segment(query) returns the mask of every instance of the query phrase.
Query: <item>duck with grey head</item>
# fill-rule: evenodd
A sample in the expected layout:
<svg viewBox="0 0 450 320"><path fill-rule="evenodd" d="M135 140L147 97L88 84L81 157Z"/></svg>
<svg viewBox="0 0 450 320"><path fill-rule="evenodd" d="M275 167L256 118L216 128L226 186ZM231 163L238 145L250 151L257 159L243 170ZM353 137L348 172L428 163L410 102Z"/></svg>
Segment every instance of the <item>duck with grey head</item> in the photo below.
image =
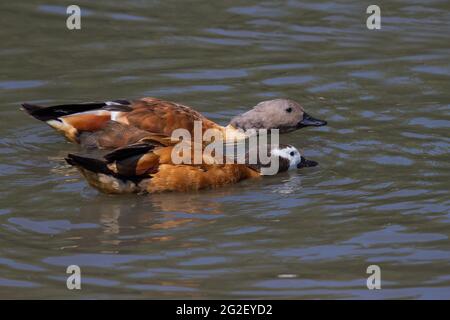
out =
<svg viewBox="0 0 450 320"><path fill-rule="evenodd" d="M89 145L100 148L107 148L122 147L128 144L136 142L148 133L159 134L170 136L177 129L187 129L192 136L196 122L200 122L202 133L206 130L211 129L219 130L228 139L242 139L249 136L241 131L264 129L279 129L281 134L309 126L320 126L327 125L326 121L316 119L306 113L301 104L289 99L277 99L260 102L249 111L233 118L228 126L224 127L210 120L192 108L181 104L152 97L148 97L132 101L122 100L99 102L78 103L45 107L29 104L23 104L24 110L36 119L43 121L64 134L70 141L80 143L84 141L91 141ZM111 125L115 123L120 125Z"/></svg>
<svg viewBox="0 0 450 320"><path fill-rule="evenodd" d="M280 98L280 99L269 100L258 103L257 105L250 110L233 118L229 124L233 127L245 130L256 129L279 129L281 134L282 133L290 132L308 126L314 126L318 127L327 125L326 121L315 118L309 115L300 104L293 100Z"/></svg>

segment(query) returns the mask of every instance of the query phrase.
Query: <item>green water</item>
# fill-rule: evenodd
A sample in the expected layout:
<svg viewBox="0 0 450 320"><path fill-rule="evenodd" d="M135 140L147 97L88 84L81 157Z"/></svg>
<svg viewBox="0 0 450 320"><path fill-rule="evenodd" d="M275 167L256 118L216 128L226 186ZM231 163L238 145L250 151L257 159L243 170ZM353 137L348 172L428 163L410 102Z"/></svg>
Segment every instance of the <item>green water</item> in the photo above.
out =
<svg viewBox="0 0 450 320"><path fill-rule="evenodd" d="M363 1L104 1L75 1L82 9L82 30L69 31L66 27L66 7L71 1L30 1L1 2L0 93L0 298L450 298L450 199L449 195L450 125L450 6L447 1L380 1L382 29L373 31L366 29L366 8L371 3ZM64 155L80 150L45 125L19 111L20 102L50 104L111 99L129 99L150 95L190 105L221 124L262 100L286 96L301 102L309 113L330 123L325 127L304 129L282 136L280 141L300 147L308 157L319 162L321 166L199 193L140 196L106 196L90 188L76 170L65 164ZM82 271L82 290L72 292L66 288L67 265L78 264ZM382 269L381 291L366 289L366 268L374 263Z"/></svg>

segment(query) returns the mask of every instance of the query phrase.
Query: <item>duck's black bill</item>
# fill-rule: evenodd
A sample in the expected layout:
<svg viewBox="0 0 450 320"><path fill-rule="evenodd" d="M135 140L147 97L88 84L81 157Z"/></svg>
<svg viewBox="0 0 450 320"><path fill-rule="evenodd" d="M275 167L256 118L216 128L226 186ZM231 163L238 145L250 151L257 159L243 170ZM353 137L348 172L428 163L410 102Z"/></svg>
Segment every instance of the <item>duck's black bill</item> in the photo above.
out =
<svg viewBox="0 0 450 320"><path fill-rule="evenodd" d="M318 162L305 159L302 155L300 163L298 163L297 168L312 167L314 167L318 165Z"/></svg>
<svg viewBox="0 0 450 320"><path fill-rule="evenodd" d="M327 125L327 121L322 120L318 119L315 118L306 113L304 113L303 118L298 124L299 129L300 128L308 126L323 126Z"/></svg>

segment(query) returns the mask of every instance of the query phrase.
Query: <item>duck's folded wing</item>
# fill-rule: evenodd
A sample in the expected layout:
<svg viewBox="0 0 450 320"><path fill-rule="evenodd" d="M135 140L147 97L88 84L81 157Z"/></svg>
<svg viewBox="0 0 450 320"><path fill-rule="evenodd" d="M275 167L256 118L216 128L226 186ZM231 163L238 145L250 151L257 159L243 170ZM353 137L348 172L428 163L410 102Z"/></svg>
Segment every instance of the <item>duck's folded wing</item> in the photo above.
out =
<svg viewBox="0 0 450 320"><path fill-rule="evenodd" d="M173 102L162 100L150 97L134 101L132 111L125 114L118 119L118 121L129 124L146 131L163 134L170 137L175 129L185 129L193 136L196 123L202 131L209 129L221 129L221 127L190 107Z"/></svg>
<svg viewBox="0 0 450 320"><path fill-rule="evenodd" d="M138 143L123 148L119 148L111 152L106 154L101 158L95 158L89 155L81 155L69 154L67 160L68 163L75 166L79 166L85 169L106 174L112 174L119 177L126 178L143 175L156 170L159 164L159 155L155 153L155 149L161 149L161 147L148 143ZM104 165L100 166L97 165L91 166L86 165L91 162L87 159L93 159L92 164L102 162ZM98 168L102 168L102 170L98 170ZM105 165L107 170L105 170Z"/></svg>
<svg viewBox="0 0 450 320"><path fill-rule="evenodd" d="M129 145L140 142L145 142L162 146L166 146L173 145L179 141L172 138L161 134L149 132L132 126L113 121L110 121L105 124L104 128L94 132L82 132L79 136L78 140L81 145L86 148L105 149L114 149L128 146Z"/></svg>
<svg viewBox="0 0 450 320"><path fill-rule="evenodd" d="M172 147L162 147L158 144L152 144L148 143L139 143L116 149L100 158L84 155L69 154L66 159L69 164L78 168L92 186L106 193L121 193L145 191L140 183L144 180L149 179L151 174L157 172L159 167L164 160L160 157L166 153L170 153Z"/></svg>

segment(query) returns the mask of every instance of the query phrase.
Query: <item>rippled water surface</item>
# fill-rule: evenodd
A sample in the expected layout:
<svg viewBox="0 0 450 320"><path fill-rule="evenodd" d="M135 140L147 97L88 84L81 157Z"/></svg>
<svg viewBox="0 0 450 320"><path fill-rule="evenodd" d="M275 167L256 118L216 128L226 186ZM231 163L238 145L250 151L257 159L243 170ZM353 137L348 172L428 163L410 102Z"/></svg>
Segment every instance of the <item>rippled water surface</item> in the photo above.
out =
<svg viewBox="0 0 450 320"><path fill-rule="evenodd" d="M1 2L2 19L0 57L0 177L0 298L426 298L450 298L450 199L449 195L450 109L450 7L447 1L381 1L382 30L367 30L365 1L139 1L75 1L82 9L82 30L67 31L64 1L30 1ZM280 137L282 141L302 148L308 157L318 161L321 166L206 192L141 196L108 196L91 189L74 169L64 163L65 154L80 150L55 132L19 110L21 101L49 104L153 96L189 104L223 125L233 116L268 98L289 97L301 102L310 114L330 121L327 127L303 129ZM82 291L66 290L66 267L75 263L82 268ZM382 291L366 289L366 268L373 263L382 268Z"/></svg>

